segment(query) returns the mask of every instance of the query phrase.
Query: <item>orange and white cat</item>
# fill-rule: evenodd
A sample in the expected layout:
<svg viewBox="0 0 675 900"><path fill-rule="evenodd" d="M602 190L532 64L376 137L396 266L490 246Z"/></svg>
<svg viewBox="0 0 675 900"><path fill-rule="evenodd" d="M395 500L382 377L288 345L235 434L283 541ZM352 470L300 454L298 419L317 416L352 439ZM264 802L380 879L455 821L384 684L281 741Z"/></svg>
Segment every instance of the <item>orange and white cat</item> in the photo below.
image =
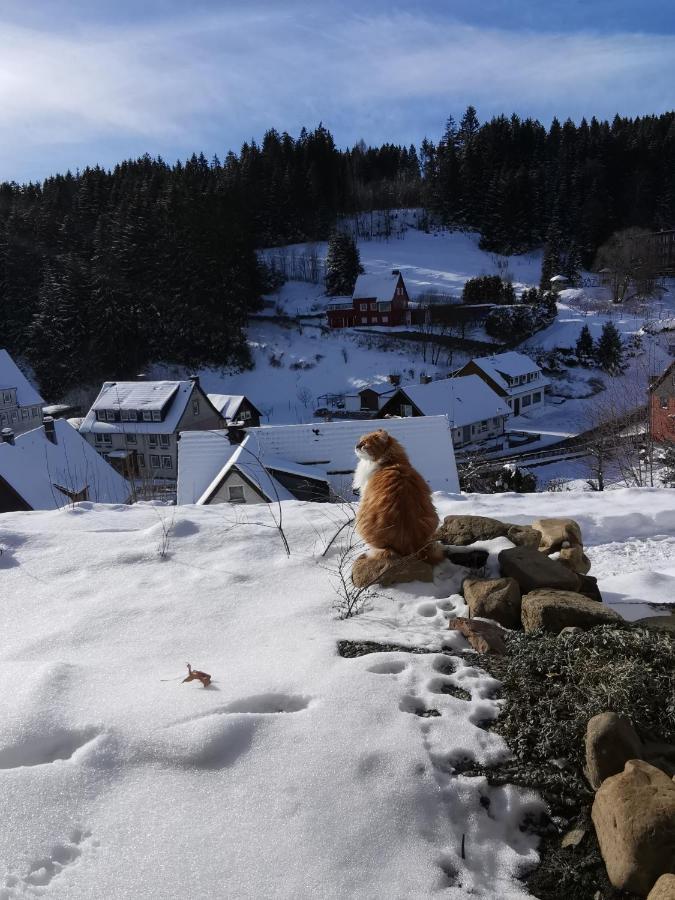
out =
<svg viewBox="0 0 675 900"><path fill-rule="evenodd" d="M405 450L399 442L382 428L361 437L354 450L359 459L354 478L354 487L361 494L356 523L357 531L379 557L416 556L434 565L446 557L442 548L433 538L440 521L432 502L430 490L426 482L411 464Z"/></svg>

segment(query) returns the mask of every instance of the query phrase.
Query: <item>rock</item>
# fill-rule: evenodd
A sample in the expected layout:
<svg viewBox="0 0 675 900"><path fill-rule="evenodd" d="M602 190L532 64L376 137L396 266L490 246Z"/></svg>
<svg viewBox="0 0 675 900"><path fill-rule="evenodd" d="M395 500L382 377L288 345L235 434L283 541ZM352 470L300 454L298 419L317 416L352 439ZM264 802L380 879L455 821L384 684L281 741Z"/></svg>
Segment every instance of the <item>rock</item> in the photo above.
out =
<svg viewBox="0 0 675 900"><path fill-rule="evenodd" d="M666 873L659 878L648 895L647 900L675 900L675 874L670 873Z"/></svg>
<svg viewBox="0 0 675 900"><path fill-rule="evenodd" d="M584 629L578 626L565 626L559 633L558 637L571 637L584 631Z"/></svg>
<svg viewBox="0 0 675 900"><path fill-rule="evenodd" d="M592 601L586 597L574 592L550 589L540 589L525 594L522 599L521 612L521 621L526 632L530 632L538 628L557 634L565 627L572 626L587 628L597 625L611 624L624 621L620 615L603 604Z"/></svg>
<svg viewBox="0 0 675 900"><path fill-rule="evenodd" d="M597 790L605 779L624 771L625 763L632 759L642 759L643 754L641 741L629 720L619 716L613 712L605 712L594 716L588 721L585 740L586 756L586 765L585 774L592 787Z"/></svg>
<svg viewBox="0 0 675 900"><path fill-rule="evenodd" d="M675 784L661 771L641 760L632 760L626 763L623 772L606 779L596 793L591 813L609 880L615 888L643 896L647 895L662 874L675 872Z"/></svg>
<svg viewBox="0 0 675 900"><path fill-rule="evenodd" d="M528 547L532 549L537 549L541 541L541 533L530 526L512 525L507 531L506 536L514 545L519 546Z"/></svg>
<svg viewBox="0 0 675 900"><path fill-rule="evenodd" d="M511 578L504 578L487 580L467 578L463 583L462 587L465 599L468 605L472 616L487 618L491 619L508 628L516 628L520 627L521 593L516 581Z"/></svg>
<svg viewBox="0 0 675 900"><path fill-rule="evenodd" d="M510 525L489 517L462 515L446 516L436 534L435 539L449 545L467 545L479 540L488 540L506 535Z"/></svg>
<svg viewBox="0 0 675 900"><path fill-rule="evenodd" d="M597 580L594 576L578 574L579 582L579 587L577 588L577 592L587 597L588 599L599 602L603 602L601 593L599 589Z"/></svg>
<svg viewBox="0 0 675 900"><path fill-rule="evenodd" d="M479 569L486 565L489 555L488 551L484 549L459 546L454 547L449 547L445 549L445 556L452 562L457 565L472 569Z"/></svg>
<svg viewBox="0 0 675 900"><path fill-rule="evenodd" d="M658 630L664 630L669 632L675 634L675 615L665 615L641 618L632 622L633 625Z"/></svg>
<svg viewBox="0 0 675 900"><path fill-rule="evenodd" d="M581 530L577 522L567 518L542 518L533 522L532 527L541 533L542 537L539 547L540 552L548 554L561 550L565 545L572 546L582 546Z"/></svg>
<svg viewBox="0 0 675 900"><path fill-rule="evenodd" d="M585 575L590 571L591 565L590 561L584 552L583 547L579 545L564 547L559 551L559 561L578 574Z"/></svg>
<svg viewBox="0 0 675 900"><path fill-rule="evenodd" d="M398 583L405 583L413 581L433 582L433 568L429 563L413 558L388 559L382 558L373 558L363 554L354 562L351 575L354 585L358 588L367 587L374 584L388 586Z"/></svg>
<svg viewBox="0 0 675 900"><path fill-rule="evenodd" d="M570 591L577 591L579 584L579 576L560 563L533 549L524 547L515 547L500 551L498 558L502 575L513 577L518 583L523 593L542 588L554 588Z"/></svg>
<svg viewBox="0 0 675 900"><path fill-rule="evenodd" d="M488 622L475 619L469 619L460 617L449 620L449 630L459 630L466 638L471 646L479 653L494 653L503 654L506 649L501 628L493 622Z"/></svg>

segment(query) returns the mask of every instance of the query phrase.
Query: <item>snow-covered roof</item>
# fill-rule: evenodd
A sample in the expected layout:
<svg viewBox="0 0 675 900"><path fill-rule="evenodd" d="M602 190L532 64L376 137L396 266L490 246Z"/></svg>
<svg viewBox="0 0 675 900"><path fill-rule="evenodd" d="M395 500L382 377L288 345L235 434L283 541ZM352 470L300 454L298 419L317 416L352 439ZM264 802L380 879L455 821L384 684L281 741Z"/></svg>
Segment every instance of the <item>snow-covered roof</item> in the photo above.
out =
<svg viewBox="0 0 675 900"><path fill-rule="evenodd" d="M56 445L46 437L43 426L16 436L14 445L5 442L0 444L0 475L25 501L33 509L55 509L68 505L71 499L57 488L76 493L88 488L87 499L94 502L111 503L126 503L130 495L130 488L126 480L113 469L64 419L54 421Z"/></svg>
<svg viewBox="0 0 675 900"><path fill-rule="evenodd" d="M175 381L105 382L99 394L80 427L80 432L107 433L171 433L175 431L188 403L195 384L189 381ZM109 422L96 420L96 410L161 411L168 402L168 409L162 421Z"/></svg>
<svg viewBox="0 0 675 900"><path fill-rule="evenodd" d="M394 296L394 292L400 276L399 274L361 274L357 278L353 294L353 299L366 298L375 298L376 300L390 302Z"/></svg>
<svg viewBox="0 0 675 900"><path fill-rule="evenodd" d="M0 391L4 388L16 388L17 406L44 405L44 400L23 374L9 354L5 349L0 349Z"/></svg>
<svg viewBox="0 0 675 900"><path fill-rule="evenodd" d="M506 375L513 378L533 373L541 373L540 367L534 361L524 354L514 351L508 351L487 357L476 358L472 361L495 381L500 386L507 392L510 386L502 376Z"/></svg>
<svg viewBox="0 0 675 900"><path fill-rule="evenodd" d="M364 433L383 427L403 444L413 464L425 478L432 489L459 492L459 487L448 420L445 415L418 417L419 418L367 420L348 420L308 425L271 425L248 429L245 445L251 449L257 447L256 455L271 469L337 483L335 477L349 475L356 467L355 444ZM177 501L178 505L197 502L212 491L232 465L236 449L218 432L182 432L178 445L178 474Z"/></svg>
<svg viewBox="0 0 675 900"><path fill-rule="evenodd" d="M235 468L259 490L268 501L273 502L280 500L291 500L295 497L272 475L268 467L268 460L263 464L261 460L261 450L254 436L248 434L242 443L235 448L224 465L203 493L196 501L199 505L206 503L229 473Z"/></svg>
<svg viewBox="0 0 675 900"><path fill-rule="evenodd" d="M243 395L207 394L208 398L216 409L218 410L225 419L229 421L233 420L245 398Z"/></svg>
<svg viewBox="0 0 675 900"><path fill-rule="evenodd" d="M417 385L407 386L401 389L425 416L434 415L446 415L452 427L461 427L491 418L510 415L512 411L496 392L491 389L478 375L468 375Z"/></svg>

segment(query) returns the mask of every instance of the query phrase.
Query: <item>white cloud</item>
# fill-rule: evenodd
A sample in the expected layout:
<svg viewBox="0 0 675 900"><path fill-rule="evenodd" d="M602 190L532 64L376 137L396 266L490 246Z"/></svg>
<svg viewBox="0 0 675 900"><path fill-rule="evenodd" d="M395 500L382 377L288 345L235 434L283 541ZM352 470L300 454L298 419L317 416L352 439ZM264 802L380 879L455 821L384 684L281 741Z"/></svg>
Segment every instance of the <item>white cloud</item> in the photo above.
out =
<svg viewBox="0 0 675 900"><path fill-rule="evenodd" d="M430 124L438 134L446 115L474 102L483 117L503 111L543 117L663 111L672 101L672 85L675 81L675 37L634 34L541 34L488 29L405 14L365 16L272 11L203 15L184 21L167 21L156 27L90 29L57 35L8 24L0 26L0 127L6 135L1 157L7 166L29 148L42 148L48 169L49 148L61 144L95 145L112 138L144 141L151 153L217 144L222 150L272 125L294 131L302 124L313 125L321 119L334 129L341 144L362 135L371 140L419 139Z"/></svg>

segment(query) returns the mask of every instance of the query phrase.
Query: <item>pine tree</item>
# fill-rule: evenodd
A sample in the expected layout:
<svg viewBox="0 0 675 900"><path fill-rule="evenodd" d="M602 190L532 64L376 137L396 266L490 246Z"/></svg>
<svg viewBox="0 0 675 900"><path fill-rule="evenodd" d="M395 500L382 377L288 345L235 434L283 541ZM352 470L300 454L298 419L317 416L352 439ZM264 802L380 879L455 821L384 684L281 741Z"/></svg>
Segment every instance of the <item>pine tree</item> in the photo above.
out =
<svg viewBox="0 0 675 900"><path fill-rule="evenodd" d="M354 237L345 233L336 231L332 234L328 244L328 249L326 263L326 290L329 295L352 295L357 276L364 271L360 262L360 255Z"/></svg>
<svg viewBox="0 0 675 900"><path fill-rule="evenodd" d="M615 373L619 371L622 365L623 359L623 346L620 335L618 331L612 322L607 322L603 327L600 337L597 344L595 356L598 364L602 369L611 373Z"/></svg>
<svg viewBox="0 0 675 900"><path fill-rule="evenodd" d="M578 360L583 364L587 365L591 364L594 357L595 346L588 326L584 325L582 328L576 343L575 352Z"/></svg>

